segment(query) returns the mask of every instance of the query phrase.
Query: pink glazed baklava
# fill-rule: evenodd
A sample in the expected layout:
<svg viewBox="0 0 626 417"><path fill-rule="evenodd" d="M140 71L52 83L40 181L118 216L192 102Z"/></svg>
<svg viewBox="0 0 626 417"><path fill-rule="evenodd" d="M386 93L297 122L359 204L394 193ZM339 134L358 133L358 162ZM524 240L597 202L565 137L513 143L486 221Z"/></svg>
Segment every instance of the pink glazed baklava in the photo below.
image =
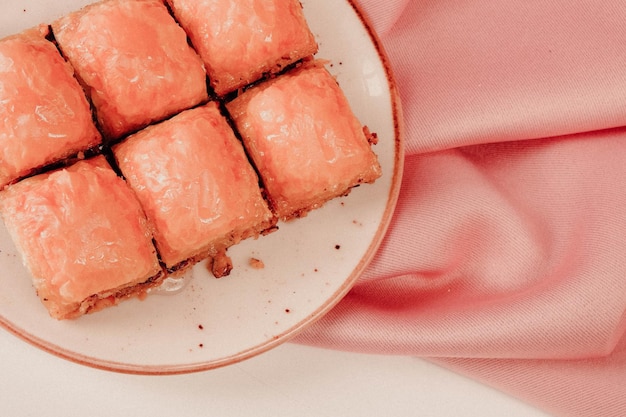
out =
<svg viewBox="0 0 626 417"><path fill-rule="evenodd" d="M94 124L90 107L82 89L74 77L72 68L64 61L54 44L46 39L47 27L42 26L0 40L0 188L22 177L35 173L46 165L58 162L100 144L101 137Z"/></svg>
<svg viewBox="0 0 626 417"><path fill-rule="evenodd" d="M318 49L317 43L304 17L302 6L298 0L167 0L175 16L183 28L187 31L192 43L203 59L211 85L218 95L222 96L260 79L265 75L279 72L286 66L316 53Z"/></svg>
<svg viewBox="0 0 626 417"><path fill-rule="evenodd" d="M382 175L380 164L370 146L377 140L358 120L334 77L319 62L311 62L285 74L250 88L228 104L227 108L243 138L243 142L262 179L270 202L277 216L285 220L302 216L333 198L347 194L354 187L360 184L373 182Z"/></svg>
<svg viewBox="0 0 626 417"><path fill-rule="evenodd" d="M201 59L188 44L187 35L171 16L162 0L106 0L88 6L59 19L52 24L53 33L62 52L72 65L93 102L101 129L107 138L116 139L207 100L206 74Z"/></svg>
<svg viewBox="0 0 626 417"><path fill-rule="evenodd" d="M230 246L246 238L258 236L274 227L275 219L262 195L257 175L248 161L242 146L216 104L211 102L204 106L186 111L160 124L151 126L131 136L113 148L115 158L122 172L140 200L154 233L156 244L162 260L170 271L181 270L206 257L212 258Z"/></svg>
<svg viewBox="0 0 626 417"><path fill-rule="evenodd" d="M32 277L37 294L51 316L58 319L74 318L113 305L126 298L144 295L148 288L158 285L163 275L144 213L135 195L125 181L116 174L102 155L91 159L80 161L69 167L30 177L8 187L0 193L0 211L5 224Z"/></svg>

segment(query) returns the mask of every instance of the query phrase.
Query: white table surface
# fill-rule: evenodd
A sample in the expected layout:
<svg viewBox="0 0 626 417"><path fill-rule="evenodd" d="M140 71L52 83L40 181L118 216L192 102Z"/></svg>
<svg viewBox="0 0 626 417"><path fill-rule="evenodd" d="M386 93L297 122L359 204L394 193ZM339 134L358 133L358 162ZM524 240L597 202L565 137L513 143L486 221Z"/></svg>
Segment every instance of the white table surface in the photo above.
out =
<svg viewBox="0 0 626 417"><path fill-rule="evenodd" d="M0 417L38 416L131 416L135 417L238 416L316 416L366 417L371 416L477 416L540 417L547 415L502 393L417 358L365 355L341 352L287 344L244 362L228 367L200 373L170 376L142 376L121 374L98 370L73 363L39 350L0 328Z"/></svg>

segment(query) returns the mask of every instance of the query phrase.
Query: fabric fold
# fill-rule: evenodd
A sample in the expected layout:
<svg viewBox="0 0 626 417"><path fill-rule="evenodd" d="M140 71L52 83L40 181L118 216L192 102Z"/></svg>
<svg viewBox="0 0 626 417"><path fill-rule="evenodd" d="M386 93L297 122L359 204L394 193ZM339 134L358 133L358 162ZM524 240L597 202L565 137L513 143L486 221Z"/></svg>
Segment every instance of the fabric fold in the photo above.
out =
<svg viewBox="0 0 626 417"><path fill-rule="evenodd" d="M544 359L571 359L602 356L610 352L619 338L626 305L626 254L608 249L626 247L626 217L617 215L626 204L626 191L612 182L626 176L626 130L616 130L548 140L483 145L408 157L400 202L389 232L373 262L345 300L308 331L305 341L361 351L427 356Z"/></svg>
<svg viewBox="0 0 626 417"><path fill-rule="evenodd" d="M626 36L626 2L615 0L600 3L587 0L509 3L493 0L359 1L380 35L394 70L404 109L406 133L406 169L397 210L387 235L376 256L351 292L325 317L296 338L294 342L344 350L423 357L508 392L559 416L626 416L626 190Z"/></svg>
<svg viewBox="0 0 626 417"><path fill-rule="evenodd" d="M626 45L623 24L626 19L626 7L623 2L613 1L599 3L580 0L547 2L536 0L512 4L494 0L481 1L420 0L409 2L394 26L382 39L391 59L406 109L407 139L407 153L425 152L481 143L537 139L612 128L626 125L626 112L623 104L626 99L626 80L623 69L626 64ZM376 15L369 15L373 21L377 21Z"/></svg>
<svg viewBox="0 0 626 417"><path fill-rule="evenodd" d="M493 387L534 405L554 415L561 416L591 416L616 417L623 416L626 409L624 402L624 375L626 375L626 337L623 337L612 354L604 357L575 360L554 360L548 361L524 360L470 359L461 358L431 359L431 361L460 374L468 375L482 383Z"/></svg>

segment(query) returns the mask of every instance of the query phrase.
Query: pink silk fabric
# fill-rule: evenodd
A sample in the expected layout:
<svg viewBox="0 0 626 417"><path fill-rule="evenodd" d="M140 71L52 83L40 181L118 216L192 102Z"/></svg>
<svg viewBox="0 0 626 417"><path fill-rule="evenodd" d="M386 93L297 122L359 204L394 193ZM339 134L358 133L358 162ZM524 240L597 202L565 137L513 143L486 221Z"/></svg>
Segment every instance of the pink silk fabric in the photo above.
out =
<svg viewBox="0 0 626 417"><path fill-rule="evenodd" d="M295 342L342 350L423 357L498 388L557 416L625 416L626 408L626 1L532 0L517 2L494 0L360 0L360 4L378 32L391 60L404 106L406 133L406 169L397 210L391 228L371 265L343 301L325 317L297 338Z"/></svg>

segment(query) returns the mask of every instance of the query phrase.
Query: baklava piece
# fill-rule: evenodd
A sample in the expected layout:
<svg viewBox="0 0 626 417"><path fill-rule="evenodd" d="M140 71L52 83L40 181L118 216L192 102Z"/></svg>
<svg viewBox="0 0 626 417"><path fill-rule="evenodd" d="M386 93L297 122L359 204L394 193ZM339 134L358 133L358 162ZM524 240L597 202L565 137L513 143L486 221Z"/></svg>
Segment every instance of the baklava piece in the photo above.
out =
<svg viewBox="0 0 626 417"><path fill-rule="evenodd" d="M244 239L257 236L272 229L276 222L263 197L256 174L246 157L244 149L214 101L204 106L186 111L160 124L151 126L129 137L112 148L116 161L126 179L138 195L153 230L158 250L169 271L180 271L206 257L213 258L230 246Z"/></svg>
<svg viewBox="0 0 626 417"><path fill-rule="evenodd" d="M0 188L20 178L34 173L48 164L55 163L96 146L101 143L101 137L94 124L90 107L82 89L74 77L72 68L64 61L54 44L46 40L47 26L42 26L0 40Z"/></svg>
<svg viewBox="0 0 626 417"><path fill-rule="evenodd" d="M135 195L122 178L118 177L102 155L94 158L80 161L69 167L31 177L10 186L0 193L0 209L5 224L33 279L33 283L39 297L51 316L58 319L74 318L116 304L121 300L134 296L143 296L151 286L159 284L163 274L145 217Z"/></svg>
<svg viewBox="0 0 626 417"><path fill-rule="evenodd" d="M189 45L185 33L172 17L163 2L159 0L106 0L67 15L52 23L53 33L62 52L74 67L78 76L93 102L101 129L107 138L116 139L154 122L162 120L182 110L193 107L207 99L206 76L201 59Z"/></svg>
<svg viewBox="0 0 626 417"><path fill-rule="evenodd" d="M284 220L302 216L333 198L347 194L354 187L363 183L371 183L381 176L381 168L371 145L376 142L376 137L360 124L353 112L346 97L333 76L319 62L311 62L292 71L251 88L229 103L227 107L241 135L245 146L261 177L272 207L278 217Z"/></svg>
<svg viewBox="0 0 626 417"><path fill-rule="evenodd" d="M211 85L218 95L222 96L260 79L265 75L279 72L285 67L301 59L311 56L317 52L318 45L306 22L300 2L296 0L167 0L175 16L181 25L187 32L193 45L203 59Z"/></svg>

